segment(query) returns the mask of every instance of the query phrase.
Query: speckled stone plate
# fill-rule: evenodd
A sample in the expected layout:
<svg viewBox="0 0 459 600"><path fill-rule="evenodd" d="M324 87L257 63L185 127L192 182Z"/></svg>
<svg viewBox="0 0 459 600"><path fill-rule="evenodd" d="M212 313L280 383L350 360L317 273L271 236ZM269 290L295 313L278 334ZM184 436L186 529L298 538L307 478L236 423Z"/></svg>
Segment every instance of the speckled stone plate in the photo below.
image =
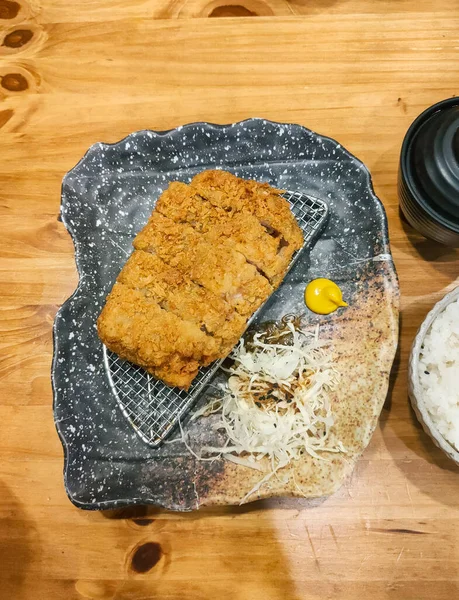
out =
<svg viewBox="0 0 459 600"><path fill-rule="evenodd" d="M77 507L89 509L113 508L130 504L154 504L176 510L192 510L204 505L239 503L260 478L260 473L222 460L199 462L179 442L152 449L139 438L121 412L110 389L102 357L102 345L97 336L96 321L107 293L131 250L131 242L152 211L156 200L171 180L189 181L196 173L207 168L221 167L245 178L254 178L288 190L306 192L327 202L330 214L326 229L310 252L306 251L262 313L260 320L269 320L291 312L302 313L310 324L320 323L321 337L331 341L341 383L332 398L336 433L348 451L325 461L305 456L293 466L294 476L287 482L274 476L252 499L274 496L322 497L333 493L350 473L371 438L387 392L389 375L398 339L398 283L389 248L385 213L372 188L369 172L363 164L333 140L299 126L253 119L227 126L196 123L165 132L140 131L115 144L94 144L77 166L64 177L61 216L74 241L80 280L76 291L57 313L54 331L55 350L52 370L55 423L65 450L64 478L68 496ZM305 283L318 276L331 278L341 286L350 307L326 317L310 314L302 302ZM194 448L222 443L211 417L184 423ZM199 403L209 400L205 392Z"/></svg>

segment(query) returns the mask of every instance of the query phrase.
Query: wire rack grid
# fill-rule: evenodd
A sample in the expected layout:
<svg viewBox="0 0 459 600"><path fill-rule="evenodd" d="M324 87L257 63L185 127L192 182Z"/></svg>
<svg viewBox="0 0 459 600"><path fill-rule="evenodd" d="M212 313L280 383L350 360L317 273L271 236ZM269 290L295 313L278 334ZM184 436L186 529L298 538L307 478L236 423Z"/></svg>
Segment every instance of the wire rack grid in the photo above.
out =
<svg viewBox="0 0 459 600"><path fill-rule="evenodd" d="M223 361L222 359L205 368L201 368L188 391L171 388L155 378L142 368L123 360L103 346L104 365L110 387L121 410L142 440L152 447L158 447L179 421L194 404L206 386L210 383ZM291 208L304 235L304 243L301 249L295 253L289 266L289 271L299 258L303 250L311 245L325 224L328 216L328 207L323 201L306 194L288 191L282 195L290 204ZM247 323L247 328L263 309L264 304L258 309Z"/></svg>

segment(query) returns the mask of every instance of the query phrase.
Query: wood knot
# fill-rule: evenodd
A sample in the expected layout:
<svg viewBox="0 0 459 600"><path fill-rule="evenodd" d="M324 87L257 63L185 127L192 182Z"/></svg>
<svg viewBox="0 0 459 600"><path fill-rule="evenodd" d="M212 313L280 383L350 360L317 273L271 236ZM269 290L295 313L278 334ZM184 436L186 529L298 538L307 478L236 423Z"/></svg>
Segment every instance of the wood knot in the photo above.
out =
<svg viewBox="0 0 459 600"><path fill-rule="evenodd" d="M29 42L33 38L34 34L31 30L27 29L18 29L11 32L7 35L5 37L2 45L11 48L20 48Z"/></svg>
<svg viewBox="0 0 459 600"><path fill-rule="evenodd" d="M0 0L0 19L15 19L18 14L21 8L20 4L14 1L6 0Z"/></svg>
<svg viewBox="0 0 459 600"><path fill-rule="evenodd" d="M133 570L137 573L145 573L152 569L160 560L163 554L160 544L156 542L147 542L137 547L132 555L131 564Z"/></svg>
<svg viewBox="0 0 459 600"><path fill-rule="evenodd" d="M2 76L1 79L1 86L5 89L11 92L19 92L24 91L28 89L29 85L26 78L22 74L18 73L9 73Z"/></svg>
<svg viewBox="0 0 459 600"><path fill-rule="evenodd" d="M226 3L221 0L213 0L200 11L199 16L204 16L213 18L226 17L246 17L269 16L274 16L274 11L266 1L262 0L243 0L238 4Z"/></svg>
<svg viewBox="0 0 459 600"><path fill-rule="evenodd" d="M241 5L225 5L221 6L218 6L211 11L208 16L212 18L225 17L251 17L258 16L257 13L252 11L245 7Z"/></svg>

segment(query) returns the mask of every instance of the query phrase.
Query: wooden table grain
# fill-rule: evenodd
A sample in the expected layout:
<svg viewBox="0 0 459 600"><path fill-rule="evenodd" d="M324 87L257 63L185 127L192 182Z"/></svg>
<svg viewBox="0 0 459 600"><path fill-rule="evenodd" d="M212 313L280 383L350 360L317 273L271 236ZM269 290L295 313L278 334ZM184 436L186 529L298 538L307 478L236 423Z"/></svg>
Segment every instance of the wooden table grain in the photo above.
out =
<svg viewBox="0 0 459 600"><path fill-rule="evenodd" d="M0 598L7 600L56 599L127 600L355 600L359 598L411 600L459 598L459 470L431 442L414 419L407 400L407 357L415 332L433 303L459 283L459 252L423 239L400 219L396 190L397 163L403 136L412 119L428 105L459 92L459 4L457 0L238 0L122 0L0 0L0 219ZM53 318L60 304L71 294L77 283L72 242L58 218L61 179L94 141L113 142L142 127L163 130L196 120L227 123L253 116L298 123L337 139L368 165L388 215L392 249L400 280L402 313L399 351L394 365L390 391L377 431L350 479L335 496L309 506L304 500L272 500L241 507L208 509L184 515L144 507L104 513L78 511L67 499L62 482L63 454L53 423L50 375Z"/></svg>

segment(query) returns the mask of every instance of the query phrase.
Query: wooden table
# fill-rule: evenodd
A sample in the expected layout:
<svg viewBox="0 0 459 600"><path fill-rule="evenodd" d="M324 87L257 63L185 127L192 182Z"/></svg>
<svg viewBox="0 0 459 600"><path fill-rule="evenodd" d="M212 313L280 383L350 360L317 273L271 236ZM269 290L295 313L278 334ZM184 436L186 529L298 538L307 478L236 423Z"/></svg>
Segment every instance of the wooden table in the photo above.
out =
<svg viewBox="0 0 459 600"><path fill-rule="evenodd" d="M1 139L0 184L0 306L1 310L0 417L0 598L7 600L77 599L266 600L446 599L459 598L459 471L429 440L414 418L407 401L407 358L414 334L430 307L459 281L459 252L425 240L400 220L396 189L397 162L404 133L415 116L428 105L459 92L459 3L455 0L241 0L241 5L225 6L224 1L111 0L0 0L0 115ZM391 390L377 430L351 478L336 495L309 508L302 500L273 500L236 508L207 509L194 514L172 514L151 508L95 513L78 511L67 499L62 482L63 455L53 422L50 376L53 319L59 305L70 295L77 283L71 238L58 220L61 178L95 141L113 142L138 128L166 129L197 120L227 123L252 116L299 123L336 139L365 162L373 174L375 188L388 212L393 253L400 278L402 313L400 347L393 369Z"/></svg>

